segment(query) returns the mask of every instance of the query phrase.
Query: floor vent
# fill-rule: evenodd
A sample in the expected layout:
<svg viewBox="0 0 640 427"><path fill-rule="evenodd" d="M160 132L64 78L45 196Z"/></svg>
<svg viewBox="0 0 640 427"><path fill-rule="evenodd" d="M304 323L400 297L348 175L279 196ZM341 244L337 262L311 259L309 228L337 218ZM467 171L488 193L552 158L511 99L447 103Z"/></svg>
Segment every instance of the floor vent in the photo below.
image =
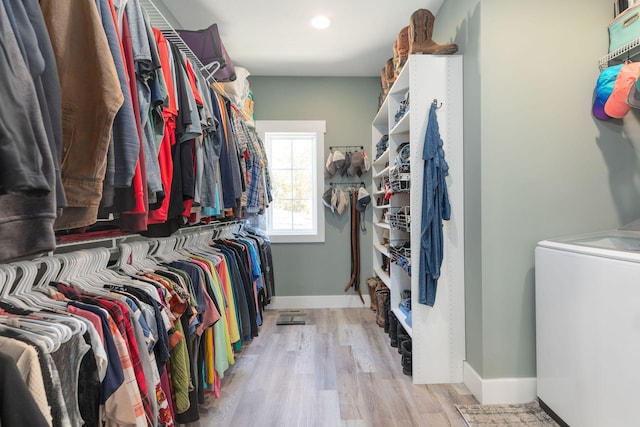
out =
<svg viewBox="0 0 640 427"><path fill-rule="evenodd" d="M278 325L306 325L306 313L298 311L290 311L286 312L280 313L279 317L276 323Z"/></svg>

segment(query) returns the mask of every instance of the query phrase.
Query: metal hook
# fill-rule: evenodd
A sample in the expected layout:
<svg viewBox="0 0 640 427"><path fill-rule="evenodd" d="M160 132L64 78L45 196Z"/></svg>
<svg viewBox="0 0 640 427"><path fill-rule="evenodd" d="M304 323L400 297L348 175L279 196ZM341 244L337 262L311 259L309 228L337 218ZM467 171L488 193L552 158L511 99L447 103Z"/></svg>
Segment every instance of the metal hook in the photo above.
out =
<svg viewBox="0 0 640 427"><path fill-rule="evenodd" d="M439 100L435 99L434 98L433 103L436 107L436 109L437 109L441 108L443 104L441 101L439 105L438 106L438 101Z"/></svg>

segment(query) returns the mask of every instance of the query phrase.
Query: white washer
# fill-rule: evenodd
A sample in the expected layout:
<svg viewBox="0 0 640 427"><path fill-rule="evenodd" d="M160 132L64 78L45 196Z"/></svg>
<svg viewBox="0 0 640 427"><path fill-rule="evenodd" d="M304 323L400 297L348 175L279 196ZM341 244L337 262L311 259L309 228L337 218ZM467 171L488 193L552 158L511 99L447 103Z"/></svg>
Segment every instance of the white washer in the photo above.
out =
<svg viewBox="0 0 640 427"><path fill-rule="evenodd" d="M535 298L536 306L537 380L537 396L566 423L575 427L640 426L640 420L636 410L640 397L640 232L614 230L585 235L539 242L535 252L536 277Z"/></svg>

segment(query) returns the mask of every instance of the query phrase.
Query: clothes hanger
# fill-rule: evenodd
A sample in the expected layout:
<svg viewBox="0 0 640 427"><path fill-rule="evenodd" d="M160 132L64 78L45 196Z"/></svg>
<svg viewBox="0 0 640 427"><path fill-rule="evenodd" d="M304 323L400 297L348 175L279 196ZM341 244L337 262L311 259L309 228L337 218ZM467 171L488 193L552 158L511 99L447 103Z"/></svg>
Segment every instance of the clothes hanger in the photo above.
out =
<svg viewBox="0 0 640 427"><path fill-rule="evenodd" d="M158 265L158 263L150 254L152 250L155 246L155 242L143 241L145 242L140 242L144 251L139 261L146 271L151 272L155 271Z"/></svg>
<svg viewBox="0 0 640 427"><path fill-rule="evenodd" d="M69 276L71 268L71 264L74 262L69 254L61 254L57 256L61 263L61 267L60 269L55 277L56 281L65 282Z"/></svg>
<svg viewBox="0 0 640 427"><path fill-rule="evenodd" d="M120 252L119 258L116 264L116 268L128 275L136 275L137 271L134 267L130 265L130 260L132 259L132 255L133 251L131 246L127 243L123 242L117 245Z"/></svg>
<svg viewBox="0 0 640 427"><path fill-rule="evenodd" d="M218 249L213 246L214 242L218 241L219 239L213 239L213 233L209 232L210 233L204 233L200 235L195 249L204 255L211 257L211 256L218 257L220 253Z"/></svg>
<svg viewBox="0 0 640 427"><path fill-rule="evenodd" d="M149 249L149 246L145 242L135 241L127 244L131 246L132 252L130 260L130 265L136 270L136 274L146 269L145 265L144 260Z"/></svg>
<svg viewBox="0 0 640 427"><path fill-rule="evenodd" d="M30 310L40 311L41 308L38 304L37 297L33 296L30 290L34 283L38 272L36 265L30 261L22 261L18 262L12 263L13 267L18 271L22 271L22 275L9 293L14 298L23 301Z"/></svg>
<svg viewBox="0 0 640 427"><path fill-rule="evenodd" d="M64 263L62 272L59 277L63 282L67 283L81 292L93 295L107 296L107 294L102 288L87 280L89 266L91 262L90 256L90 252L86 250L81 250L61 255L64 259L70 261ZM65 271L64 267L68 265L67 271Z"/></svg>
<svg viewBox="0 0 640 427"><path fill-rule="evenodd" d="M5 265L0 265L0 269L2 269L6 276L4 280L4 284L0 293L0 300L1 300L18 308L24 310L29 310L29 307L21 300L15 297L10 293L15 282L17 277L17 272L14 265L9 264L3 264Z"/></svg>
<svg viewBox="0 0 640 427"><path fill-rule="evenodd" d="M49 298L41 293L30 292L38 272L36 264L30 261L12 263L17 268L22 268L24 272L22 277L14 288L13 295L24 300L30 308L40 312L34 316L34 320L41 318L63 323L67 328L58 328L63 335L62 339L66 342L73 335L86 332L86 325L68 313L64 312L66 309L66 303ZM49 309L56 310L56 313L52 312L44 312L43 309ZM56 328L56 323L51 323L52 327Z"/></svg>
<svg viewBox="0 0 640 427"><path fill-rule="evenodd" d="M65 302L51 299L42 293L32 291L36 276L38 271L37 266L34 262L28 261L13 263L16 268L22 268L25 272L14 288L13 293L14 296L23 300L27 305L29 310L33 310L39 312L33 317L53 320L64 323L71 329L71 333L73 334L86 332L86 326L79 320L75 318L70 314L65 312L67 304ZM55 313L50 311L45 312L44 309L55 310ZM66 336L68 331L64 330L61 332Z"/></svg>
<svg viewBox="0 0 640 427"><path fill-rule="evenodd" d="M176 244L173 251L174 261L184 260L186 251L185 252L185 247L189 245L192 238L190 234L185 235L177 236L176 240Z"/></svg>
<svg viewBox="0 0 640 427"><path fill-rule="evenodd" d="M113 269L109 268L109 263L111 256L111 251L106 248L95 248L96 264L96 268L92 275L107 284L106 286L124 285L130 283L129 277L119 273Z"/></svg>
<svg viewBox="0 0 640 427"><path fill-rule="evenodd" d="M78 282L92 293L102 296L107 296L109 292L105 290L105 285L108 283L98 272L105 261L108 265L108 260L110 256L108 249L104 248L93 248L95 249L79 251L81 262L85 267L85 268L79 271L79 275L75 278L76 284Z"/></svg>
<svg viewBox="0 0 640 427"><path fill-rule="evenodd" d="M33 261L37 265L44 265L44 270L42 275L38 281L32 288L36 290L41 290L49 286L49 284L53 279L57 277L60 272L62 265L61 261L58 257L54 256L48 256L46 257L39 258Z"/></svg>
<svg viewBox="0 0 640 427"><path fill-rule="evenodd" d="M71 329L64 325L52 322L47 322L40 320L31 319L23 316L0 316L0 322L6 326L13 327L22 331L34 333L39 337L50 339L53 344L51 352L57 351L61 344L68 341L72 337Z"/></svg>
<svg viewBox="0 0 640 427"><path fill-rule="evenodd" d="M158 239L158 243L153 250L152 254L158 261L163 262L169 262L169 248L173 248L175 246L175 242L176 238L174 236L169 238L164 238Z"/></svg>
<svg viewBox="0 0 640 427"><path fill-rule="evenodd" d="M155 244L153 248L150 249L150 255L156 260L160 263L164 262L164 258L163 258L165 250L166 247L168 243L167 239L158 239Z"/></svg>
<svg viewBox="0 0 640 427"><path fill-rule="evenodd" d="M107 268L114 279L116 283L128 286L134 286L150 294L157 302L162 303L155 284L150 283L153 279L141 277L136 269L129 265L128 260L133 250L130 242L118 244L120 255L118 261L113 267ZM154 255L164 259L164 255L160 256L159 254L164 253L170 242L174 241L174 238L158 239L156 244L150 250L154 250ZM158 263L154 258L152 272L166 268Z"/></svg>
<svg viewBox="0 0 640 427"><path fill-rule="evenodd" d="M72 335L80 334L83 335L87 330L87 325L82 321L75 317L75 315L70 313L50 312L44 312L44 311L37 314L37 316L41 316L46 319L54 320L61 323L71 329Z"/></svg>
<svg viewBox="0 0 640 427"><path fill-rule="evenodd" d="M32 286L30 294L38 300L38 304L45 308L56 310L66 310L67 303L64 301L52 299L48 291L50 284L58 275L62 267L62 262L57 256L48 256L46 257L38 258L32 262L36 270L38 267L45 266L42 274L36 283Z"/></svg>
<svg viewBox="0 0 640 427"><path fill-rule="evenodd" d="M5 272L0 269L0 293L1 293L6 283L6 279L7 279Z"/></svg>
<svg viewBox="0 0 640 427"><path fill-rule="evenodd" d="M47 333L56 341L61 344L71 339L73 335L73 330L65 324L57 322L50 322L43 318L31 317L20 317L20 325L35 332L41 331L43 333Z"/></svg>
<svg viewBox="0 0 640 427"><path fill-rule="evenodd" d="M9 325L17 325L22 329L27 329L32 331L46 334L53 339L56 344L56 350L61 342L66 342L71 336L71 329L51 323L47 323L22 316L5 316L4 323L10 322ZM10 293L13 284L17 276L17 268L25 268L24 275L29 275L28 268L24 261L10 265L1 265L0 267L6 274L5 287L3 285L1 299L17 307L27 311L33 311L33 307L14 295Z"/></svg>
<svg viewBox="0 0 640 427"><path fill-rule="evenodd" d="M41 334L37 334L27 329L22 329L8 322L12 322L5 316L0 316L0 332L2 332L5 328L19 331L32 340L38 343L44 347L47 353L51 353L58 349L59 345L49 336Z"/></svg>
<svg viewBox="0 0 640 427"><path fill-rule="evenodd" d="M95 248L99 258L99 263L100 267L94 274L103 280L107 289L128 286L136 287L146 292L159 303L162 303L157 293L157 289L151 284L143 280L138 276L137 271L132 275L128 275L122 270L118 271L108 266L109 261L111 257L111 252L105 248ZM130 244L124 244L120 249L120 257L125 259L129 249L132 249ZM125 268L129 268L128 264L125 261ZM123 257L122 248L126 252ZM117 269L119 264L115 264Z"/></svg>
<svg viewBox="0 0 640 427"><path fill-rule="evenodd" d="M219 252L209 244L211 243L214 234L212 231L201 231L203 232L194 233L192 243L188 249L188 252L194 255L209 259L210 257L218 254Z"/></svg>

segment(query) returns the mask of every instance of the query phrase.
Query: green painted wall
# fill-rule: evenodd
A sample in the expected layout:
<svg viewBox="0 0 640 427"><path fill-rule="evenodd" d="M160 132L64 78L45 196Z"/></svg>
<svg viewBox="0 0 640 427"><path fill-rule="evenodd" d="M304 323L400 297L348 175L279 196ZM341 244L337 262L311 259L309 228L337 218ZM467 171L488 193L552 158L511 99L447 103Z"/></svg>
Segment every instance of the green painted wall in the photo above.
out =
<svg viewBox="0 0 640 427"><path fill-rule="evenodd" d="M436 19L434 39L443 43L450 39L459 44L465 57L465 173L467 361L484 378L535 377L535 277L534 250L536 243L542 239L613 228L640 217L640 177L637 151L640 145L639 113L633 110L624 120L601 122L591 116L592 93L598 74L597 59L607 53L607 25L612 16L612 3L596 0L559 2L547 0L537 2L486 0L446 1Z"/></svg>
<svg viewBox="0 0 640 427"><path fill-rule="evenodd" d="M380 83L379 78L289 77L272 77L250 76L250 81L255 100L255 120L326 120L326 128L324 158L329 154L329 146L346 145L363 145L371 158L371 121L376 113ZM350 221L348 212L341 217L325 209L325 243L287 244L273 244L273 253L277 296L336 295L343 294L351 272L350 249ZM364 295L368 293L365 280L373 274L372 259L372 242L371 207L366 212L366 231L361 234L361 287ZM371 191L371 177L370 172L359 179L352 179L355 183L364 180Z"/></svg>
<svg viewBox="0 0 640 427"><path fill-rule="evenodd" d="M464 138L465 232L465 312L466 358L478 373L482 372L483 361L482 292L482 267L481 246L482 242L481 223L481 196L482 192L481 167L481 131L482 127L481 102L482 97L480 56L480 0L461 0L454 2L445 2L437 16L434 31L434 40L441 44L453 42L457 44L463 56L464 72Z"/></svg>

